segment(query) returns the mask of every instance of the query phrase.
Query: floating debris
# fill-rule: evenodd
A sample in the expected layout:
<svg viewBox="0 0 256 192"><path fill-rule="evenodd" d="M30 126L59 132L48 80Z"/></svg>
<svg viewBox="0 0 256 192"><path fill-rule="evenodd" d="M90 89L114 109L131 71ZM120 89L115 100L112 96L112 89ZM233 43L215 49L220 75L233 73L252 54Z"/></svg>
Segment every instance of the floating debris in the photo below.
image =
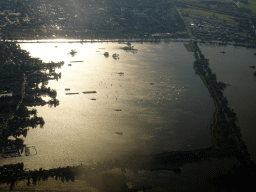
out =
<svg viewBox="0 0 256 192"><path fill-rule="evenodd" d="M122 72L117 73L121 76L123 76L125 74Z"/></svg>
<svg viewBox="0 0 256 192"><path fill-rule="evenodd" d="M115 132L115 134L119 135L123 135L123 132Z"/></svg>
<svg viewBox="0 0 256 192"><path fill-rule="evenodd" d="M98 93L96 91L84 91L86 92L81 92L85 94Z"/></svg>
<svg viewBox="0 0 256 192"><path fill-rule="evenodd" d="M249 67L254 69L256 67L254 66L249 66Z"/></svg>
<svg viewBox="0 0 256 192"><path fill-rule="evenodd" d="M114 111L123 111L121 109L117 109Z"/></svg>
<svg viewBox="0 0 256 192"><path fill-rule="evenodd" d="M68 64L68 66L71 66L73 64Z"/></svg>
<svg viewBox="0 0 256 192"><path fill-rule="evenodd" d="M225 51L221 51L220 53L225 53Z"/></svg>
<svg viewBox="0 0 256 192"><path fill-rule="evenodd" d="M78 94L80 93L66 93L66 95L69 95Z"/></svg>
<svg viewBox="0 0 256 192"><path fill-rule="evenodd" d="M154 85L154 83L149 83L150 85Z"/></svg>
<svg viewBox="0 0 256 192"><path fill-rule="evenodd" d="M70 88L65 88L65 91L70 91Z"/></svg>
<svg viewBox="0 0 256 192"><path fill-rule="evenodd" d="M95 98L91 98L91 100L97 100Z"/></svg>
<svg viewBox="0 0 256 192"><path fill-rule="evenodd" d="M107 53L106 51L104 54L105 57L108 57L109 55L108 51Z"/></svg>

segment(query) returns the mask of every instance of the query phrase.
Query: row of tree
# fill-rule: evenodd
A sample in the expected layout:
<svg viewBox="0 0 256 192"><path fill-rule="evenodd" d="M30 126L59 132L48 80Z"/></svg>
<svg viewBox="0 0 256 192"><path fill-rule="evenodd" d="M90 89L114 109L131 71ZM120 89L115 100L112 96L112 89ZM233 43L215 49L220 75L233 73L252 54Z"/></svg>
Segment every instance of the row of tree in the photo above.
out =
<svg viewBox="0 0 256 192"><path fill-rule="evenodd" d="M8 81L5 80L5 84L9 86L1 87L2 91L7 91L12 93L12 96L6 97L0 97L0 114L9 114L6 116L2 115L2 120L0 140L0 147L5 148L10 148L16 151L21 151L25 146L21 137L20 136L26 137L30 127L35 129L39 124L41 129L45 123L43 117L38 117L36 109L29 110L27 107L42 106L47 104L55 107L59 105L59 101L56 99L57 95L57 92L49 87L46 87L50 78L54 75L54 79L58 79L61 75L55 75L55 68L60 67L64 64L63 62L46 64L41 61L41 60L30 57L28 52L21 50L20 46L14 43L5 42L0 44L1 49L0 54L0 58L2 62L0 65L0 73L3 74L9 75ZM47 95L51 98L50 101L46 101L41 98L45 95ZM20 83L11 83L17 81L17 76ZM48 71L48 73L41 71L43 70ZM15 140L9 138L13 136ZM8 90L5 88L8 87Z"/></svg>

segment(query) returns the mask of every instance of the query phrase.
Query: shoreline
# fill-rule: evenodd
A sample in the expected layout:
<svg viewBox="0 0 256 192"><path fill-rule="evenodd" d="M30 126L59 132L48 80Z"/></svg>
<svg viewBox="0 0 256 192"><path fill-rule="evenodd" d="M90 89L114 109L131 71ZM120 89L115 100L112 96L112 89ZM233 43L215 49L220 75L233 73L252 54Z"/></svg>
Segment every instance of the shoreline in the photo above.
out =
<svg viewBox="0 0 256 192"><path fill-rule="evenodd" d="M73 38L69 39L64 38L52 39L40 39L12 40L5 40L5 42L12 43L22 44L31 43L71 43L69 44L78 43L82 44L85 43L121 43L126 44L127 42L138 43L151 43L172 42L179 42L190 43L193 41L197 42L200 44L204 44L210 46L226 46L243 47L251 49L256 49L256 44L244 43L229 42L217 41L207 41L198 39L194 39L188 38L190 39L178 38L177 39L171 38L155 38L151 37L153 38L135 39L137 38L125 39L85 39L77 39ZM0 40L0 43L4 43L3 40Z"/></svg>

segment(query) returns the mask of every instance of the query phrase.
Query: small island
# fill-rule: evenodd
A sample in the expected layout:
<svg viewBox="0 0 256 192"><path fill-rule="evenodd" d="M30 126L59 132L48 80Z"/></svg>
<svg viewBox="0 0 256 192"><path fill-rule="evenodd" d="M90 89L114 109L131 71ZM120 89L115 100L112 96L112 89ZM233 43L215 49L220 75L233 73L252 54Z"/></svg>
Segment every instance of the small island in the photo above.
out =
<svg viewBox="0 0 256 192"><path fill-rule="evenodd" d="M122 49L126 50L137 51L139 49L134 49L134 45L133 47L129 41L127 44L126 42L127 46L123 47Z"/></svg>
<svg viewBox="0 0 256 192"><path fill-rule="evenodd" d="M109 52L105 52L104 55L106 57L110 56L109 55Z"/></svg>

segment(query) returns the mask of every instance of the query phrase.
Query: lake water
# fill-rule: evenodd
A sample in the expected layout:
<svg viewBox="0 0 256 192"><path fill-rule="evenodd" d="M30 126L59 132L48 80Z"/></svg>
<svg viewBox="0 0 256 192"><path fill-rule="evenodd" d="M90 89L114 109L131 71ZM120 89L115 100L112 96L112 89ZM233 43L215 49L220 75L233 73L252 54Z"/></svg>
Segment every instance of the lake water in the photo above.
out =
<svg viewBox="0 0 256 192"><path fill-rule="evenodd" d="M210 67L212 71L216 73L218 80L231 85L224 90L224 94L227 98L229 103L230 108L235 110L238 118L237 124L241 127L242 139L244 140L251 155L254 160L256 159L256 142L255 144L256 132L255 127L256 121L255 117L256 111L256 104L255 100L256 94L256 76L254 76L255 69L248 67L251 66L255 66L256 62L255 49L248 49L244 47L235 47L231 46L223 47L209 47L201 46L202 52L204 53L205 57L209 59ZM225 54L218 53L221 51L225 51Z"/></svg>
<svg viewBox="0 0 256 192"><path fill-rule="evenodd" d="M43 128L29 129L28 135L24 140L25 144L36 147L38 154L34 156L0 159L0 165L24 162L25 168L34 169L59 167L83 164L92 160L96 161L102 161L106 159L127 158L135 154L156 154L164 151L181 150L193 150L211 146L210 128L213 121L214 105L209 93L202 81L193 71L194 53L187 52L182 42L140 43L131 43L139 51L127 52L121 49L126 44L110 43L28 43L20 44L22 49L29 51L31 56L39 58L46 62L55 61L53 62L64 61L64 66L57 71L62 73L62 77L57 81L49 81L48 86L57 91L57 98L60 102L59 106L51 108L47 106L37 107L38 115L44 117L45 123ZM231 85L223 91L228 100L230 108L236 111L238 119L238 124L241 128L242 136L253 159L256 160L256 151L254 139L256 134L254 126L256 122L254 115L256 111L255 96L255 87L256 79L253 75L255 69L248 67L256 64L255 50L230 46L222 47L210 47L199 45L202 52L209 61L211 70L217 75L217 80ZM135 180L148 183L156 188L160 186L175 191L211 191L216 191L209 181L213 178L227 173L237 161L233 158L223 158L204 160L198 163L190 163L182 166L182 173L180 177L169 171L150 171L136 175ZM74 48L78 53L73 57L68 53ZM111 55L115 53L119 54L119 59L114 59ZM84 91L96 91L97 93L83 94ZM104 57L104 52L109 52L109 58ZM66 93L80 93L75 95L66 95ZM114 133L122 131L122 135ZM70 87L70 92L64 89Z"/></svg>
<svg viewBox="0 0 256 192"><path fill-rule="evenodd" d="M36 107L39 116L43 117L45 121L44 128L30 129L24 143L36 147L38 154L34 156L2 159L0 165L12 163L24 162L26 168L33 169L58 167L81 164L92 160L97 161L118 158L135 154L153 154L165 151L178 150L194 150L211 146L210 126L213 120L214 105L209 93L202 81L195 73L193 69L194 56L192 52L187 52L183 44L178 42L161 43L157 44L149 43L131 43L139 51L133 52L127 52L121 49L126 44L112 43L41 43L21 44L21 48L29 51L31 56L39 58L45 62L56 61L64 61L65 65L59 70L63 76L57 81L49 81L48 86L57 91L57 98L60 102L60 106L49 108L48 106ZM255 64L254 49L236 48L232 46L222 47L212 47L200 46L205 57L209 59L212 71L216 73L219 80L231 85L226 88L224 92L229 102L230 107L235 109L238 116L238 123L241 128L243 138L254 160L256 156L254 141L256 133L254 129L255 120L254 116L256 108L254 100L255 96L255 79L253 75L254 69L248 67ZM75 49L77 53L73 58L69 53L71 49ZM119 53L119 59L113 59L112 54ZM83 94L84 91L97 91L93 94ZM104 52L109 52L110 56L107 58L103 56ZM68 95L64 93L80 93L75 95ZM114 132L122 132L124 135L119 135ZM64 89L70 87L70 92ZM225 54L218 53L224 50Z"/></svg>
<svg viewBox="0 0 256 192"><path fill-rule="evenodd" d="M176 150L192 150L211 146L210 127L213 120L214 105L208 91L199 77L195 75L193 68L194 56L192 52L187 52L183 43L174 42L168 43L163 42L159 44L147 43L131 43L139 51L133 52L127 52L121 49L126 44L112 43L28 43L20 44L22 49L29 51L32 57L40 58L45 62L56 61L64 61L65 65L59 70L63 76L57 81L49 81L48 86L57 91L57 98L60 102L60 106L49 108L48 106L36 107L39 116L43 117L45 121L44 128L30 129L25 139L25 144L35 146L38 154L34 156L14 158L2 160L1 164L24 162L26 168L32 169L41 167L45 169L55 167L81 164L91 160L99 160L119 158L125 155L158 153L163 151ZM77 53L73 58L69 53L71 49L75 49ZM115 53L119 54L119 59L115 60L111 55ZM97 91L93 94L83 94L84 91ZM107 58L103 56L104 52L109 52L110 56ZM68 95L64 93L80 93L75 95ZM123 135L114 134L121 131ZM65 88L70 88L70 91L65 91Z"/></svg>

